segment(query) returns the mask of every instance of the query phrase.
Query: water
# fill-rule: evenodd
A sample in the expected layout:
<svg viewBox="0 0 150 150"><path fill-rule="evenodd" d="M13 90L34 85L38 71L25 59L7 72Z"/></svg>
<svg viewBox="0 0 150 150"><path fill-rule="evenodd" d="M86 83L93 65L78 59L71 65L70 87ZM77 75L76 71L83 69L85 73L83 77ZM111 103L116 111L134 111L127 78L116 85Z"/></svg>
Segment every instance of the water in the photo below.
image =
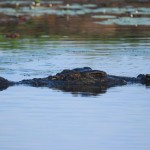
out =
<svg viewBox="0 0 150 150"><path fill-rule="evenodd" d="M65 92L57 89L39 88L24 86L14 86L0 92L0 150L50 150L48 149L57 150L101 150L150 150L150 145L149 141L150 137L150 88L140 84L132 84L123 86L115 87L108 89L105 93L97 94L77 93ZM0 32L1 30L0 41L0 76L13 81L18 81L25 79L41 77L45 77L49 75L53 75L65 69L70 69L87 66L97 69L105 71L109 74L131 76L135 77L139 74L143 74L150 73L150 28L148 24L135 26L131 19L132 24L128 25L124 24L120 26L97 24L98 19L113 19L112 14L102 14L105 15L99 18L100 14L81 16L60 16L54 15L31 18L26 22L6 24L1 23ZM2 35L8 32L19 32L21 37L17 39L6 38ZM79 5L72 5L71 9L83 8ZM83 7L87 7L92 8L96 6L91 4ZM129 8L132 12L134 8ZM139 9L141 13L143 8ZM109 8L110 11L115 10Z"/></svg>
<svg viewBox="0 0 150 150"><path fill-rule="evenodd" d="M0 96L0 149L17 150L21 149L25 150L38 149L36 150L61 149L92 149L97 150L102 149L106 150L119 149L127 150L134 149L138 150L143 149L148 150L150 147L149 143L150 133L150 110L149 112L150 103L149 99L150 95L149 89L142 85L126 85L128 86L117 87L109 89L106 93L95 96L88 96L84 93L80 94L65 93L61 91L45 88L37 88L22 86L11 87L4 91L1 91ZM24 78L43 77L49 74L54 74L65 68L71 68L89 66L95 69L100 69L116 75L122 75L135 76L140 73L147 73L150 69L150 57L149 44L144 39L143 43L125 43L123 42L111 44L104 44L100 42L72 41L46 41L41 45L37 45L37 41L31 44L21 43L21 49L1 49L0 61L1 59L0 71L1 75L11 80L17 81Z"/></svg>
<svg viewBox="0 0 150 150"><path fill-rule="evenodd" d="M112 149L120 149L127 150L138 149L136 150L144 149L149 150L149 145L150 125L149 118L150 114L149 110L150 104L149 99L150 93L142 86L137 87L132 85L130 86L118 87L110 89L107 93L96 97L87 97L73 96L69 93L63 93L59 91L54 91L50 89L44 88L18 87L12 87L5 91L1 92L0 107L0 118L1 122L0 135L0 149L13 149L17 150L22 149L24 150L29 149L45 150L52 149L92 149L96 150L101 149L107 150Z"/></svg>
<svg viewBox="0 0 150 150"><path fill-rule="evenodd" d="M65 69L72 69L74 68L88 66L94 69L104 70L110 74L119 75L132 76L136 76L141 73L141 74L145 74L149 72L150 68L150 52L149 48L150 44L148 43L149 39L142 40L142 38L140 43L125 43L125 41L111 42L111 44L106 44L102 42L98 41L63 41L65 40L59 41L46 41L46 38L45 41L41 42L35 40L35 41L29 43L28 40L20 40L16 41L21 44L19 46L11 50L10 47L5 47L11 44L9 41L4 43L2 48L0 48L1 53L0 58L1 62L0 69L1 76L3 76L10 80L17 81L21 80L25 78L44 77L50 74L55 74Z"/></svg>

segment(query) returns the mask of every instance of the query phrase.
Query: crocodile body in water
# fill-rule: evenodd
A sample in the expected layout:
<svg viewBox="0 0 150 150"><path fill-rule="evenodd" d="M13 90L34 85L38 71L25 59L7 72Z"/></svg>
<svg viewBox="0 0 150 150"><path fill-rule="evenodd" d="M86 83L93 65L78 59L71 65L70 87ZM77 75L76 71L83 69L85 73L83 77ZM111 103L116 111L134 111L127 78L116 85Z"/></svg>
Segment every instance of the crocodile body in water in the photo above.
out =
<svg viewBox="0 0 150 150"><path fill-rule="evenodd" d="M1 77L0 78L0 90L3 90L9 87L9 86L18 85L27 85L37 87L47 87L55 89L59 89L64 91L77 92L97 93L102 93L106 91L107 89L111 87L125 85L129 83L139 83L147 85L150 85L150 74L143 75L141 74L136 77L126 77L120 76L108 75L106 72L98 70L92 70L92 69L88 67L84 67L82 68L78 68L70 70L64 70L61 72L53 76L49 76L44 78L37 78L19 81L19 82L8 81L8 80Z"/></svg>

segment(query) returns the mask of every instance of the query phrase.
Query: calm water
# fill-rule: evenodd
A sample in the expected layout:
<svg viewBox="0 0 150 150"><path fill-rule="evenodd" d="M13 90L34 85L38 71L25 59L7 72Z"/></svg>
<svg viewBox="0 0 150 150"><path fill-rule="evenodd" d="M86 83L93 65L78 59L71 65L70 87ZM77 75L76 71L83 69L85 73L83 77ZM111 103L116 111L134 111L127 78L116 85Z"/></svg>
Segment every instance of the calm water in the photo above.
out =
<svg viewBox="0 0 150 150"><path fill-rule="evenodd" d="M70 69L80 67L88 66L94 69L102 70L114 75L136 76L140 74L150 73L150 40L149 9L145 8L139 9L138 16L135 8L128 7L124 9L109 8L104 10L108 12L108 14L101 16L105 11L100 8L93 10L94 5L86 5L82 7L79 5L72 5L70 15L65 9L63 12L66 16L62 16L62 10L60 14L60 9L53 15L39 16L47 11L46 8L32 10L33 16L38 12L38 16L34 17L26 22L22 22L15 23L12 17L17 12L12 9L5 9L1 8L0 12L6 11L5 14L12 16L8 20L0 19L0 76L13 81L38 77L45 77L51 74L53 75L65 69ZM38 88L23 86L14 86L0 92L0 150L95 150L150 150L150 88L139 84L135 84L111 88L105 93L96 95L84 93L78 93L64 92L60 90L45 88ZM125 19L115 18L117 13L126 13L126 11L133 12L138 18L126 18L125 14ZM8 32L19 32L21 37L17 39L4 38L3 34ZM25 7L24 9L19 9L19 14L25 13L30 14L30 9ZM101 24L99 19L103 19L110 18L115 20L109 20ZM146 25L145 27L139 19L143 16ZM114 22L120 24L120 26L112 24ZM63 5L60 8L66 9ZM54 13L52 10L47 13ZM89 16L89 12L94 14ZM110 17L111 12L114 16ZM84 9L85 17L83 14Z"/></svg>
<svg viewBox="0 0 150 150"><path fill-rule="evenodd" d="M34 149L39 150L46 150L53 149L58 150L62 149L67 150L73 149L94 150L104 149L103 150L121 149L124 150L142 150L140 149L148 150L150 147L149 141L150 137L150 98L150 89L142 85L129 85L127 86L117 87L109 89L106 93L95 96L88 96L86 94L77 94L65 93L61 91L44 88L37 88L21 86L12 87L0 92L0 149L5 150L30 150ZM54 74L65 68L72 68L85 66L89 66L96 69L100 69L112 74L135 76L141 73L148 73L150 69L150 58L149 39L141 39L141 43L128 43L123 40L119 42L112 42L109 44L104 44L99 41L95 42L89 41L45 41L39 44L38 41L20 40L19 43L24 43L15 48L10 48L11 44L10 41L2 43L4 48L0 48L0 75L9 79L17 81L25 78L42 77L46 76L49 74Z"/></svg>
<svg viewBox="0 0 150 150"><path fill-rule="evenodd" d="M132 86L119 87L110 89L108 93L95 97L87 97L73 96L69 93L64 93L57 91L53 91L49 89L45 88L17 87L9 88L8 90L1 92L0 104L0 149L15 150L23 149L24 150L30 150L35 149L40 150L59 149L67 150L74 149L72 150L81 149L88 150L92 149L97 150L101 149L108 150L117 150L115 149L132 150L134 149L139 150L143 149L148 150L150 147L149 141L150 135L150 110L149 112L150 104L149 100L150 92L142 86Z"/></svg>

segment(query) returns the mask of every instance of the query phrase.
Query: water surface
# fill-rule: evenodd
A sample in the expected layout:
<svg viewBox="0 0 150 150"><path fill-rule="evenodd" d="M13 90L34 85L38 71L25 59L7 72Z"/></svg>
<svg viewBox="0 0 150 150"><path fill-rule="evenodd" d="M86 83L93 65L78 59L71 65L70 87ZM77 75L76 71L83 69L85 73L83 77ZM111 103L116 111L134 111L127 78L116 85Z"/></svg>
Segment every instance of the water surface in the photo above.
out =
<svg viewBox="0 0 150 150"><path fill-rule="evenodd" d="M36 16L24 16L23 10L30 14L30 9L23 8L19 13L23 13L23 19L8 13L12 8L7 9L1 8L0 11L5 10L8 16L2 15L0 22L0 76L1 76L13 81L19 81L23 79L42 77L55 74L65 69L70 69L87 66L93 69L103 70L110 74L135 77L139 74L143 74L150 73L150 39L149 10L143 7L139 9L139 15L148 15L146 16L141 16L146 21L144 25L140 23L140 18L130 18L131 23L125 25L123 17L128 17L123 14L121 25L114 24L114 21L119 22L118 11L121 15L127 11L135 13L136 8L130 7L126 7L121 9L111 8L105 9L105 14L102 8L92 9L97 6L96 4L82 5L74 4L69 8L73 15L68 15L67 9L62 15L57 14L62 8L66 10L66 4L59 7L55 14L41 14L48 8L41 8L40 15ZM48 149L57 150L101 150L150 150L150 145L149 141L150 137L150 103L149 99L150 95L150 87L138 84L110 88L105 93L97 94L65 92L57 89L39 88L24 86L14 86L0 92L0 149L5 150L50 150ZM6 33L17 33L21 34L19 38L13 39L4 37ZM84 7L84 14L76 14L79 12L83 12ZM109 18L113 22L111 24Z"/></svg>

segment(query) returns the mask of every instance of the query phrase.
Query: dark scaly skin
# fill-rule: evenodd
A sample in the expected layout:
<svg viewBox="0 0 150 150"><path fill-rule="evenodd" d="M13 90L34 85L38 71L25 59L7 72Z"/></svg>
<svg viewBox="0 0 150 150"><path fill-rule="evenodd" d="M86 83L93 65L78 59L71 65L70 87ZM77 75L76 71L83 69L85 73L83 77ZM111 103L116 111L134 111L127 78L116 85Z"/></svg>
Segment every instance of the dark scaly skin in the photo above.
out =
<svg viewBox="0 0 150 150"><path fill-rule="evenodd" d="M27 80L23 80L18 82L12 82L0 77L0 90L3 90L10 86L15 85L27 85L37 87L47 87L55 89L59 89L63 91L67 91L75 93L77 92L94 93L96 94L101 93L105 93L108 88L116 86L120 86L125 85L129 83L139 83L143 84L150 85L150 74L143 75L141 74L137 77L127 77L121 76L107 75L107 73L103 71L97 70L92 70L92 69L88 67L83 67L85 68L78 68L70 70L64 70L61 72L53 76L49 76L45 78L36 78Z"/></svg>
<svg viewBox="0 0 150 150"><path fill-rule="evenodd" d="M7 89L8 87L14 85L16 83L6 80L8 79L6 79L2 77L0 77L0 91L3 90Z"/></svg>

